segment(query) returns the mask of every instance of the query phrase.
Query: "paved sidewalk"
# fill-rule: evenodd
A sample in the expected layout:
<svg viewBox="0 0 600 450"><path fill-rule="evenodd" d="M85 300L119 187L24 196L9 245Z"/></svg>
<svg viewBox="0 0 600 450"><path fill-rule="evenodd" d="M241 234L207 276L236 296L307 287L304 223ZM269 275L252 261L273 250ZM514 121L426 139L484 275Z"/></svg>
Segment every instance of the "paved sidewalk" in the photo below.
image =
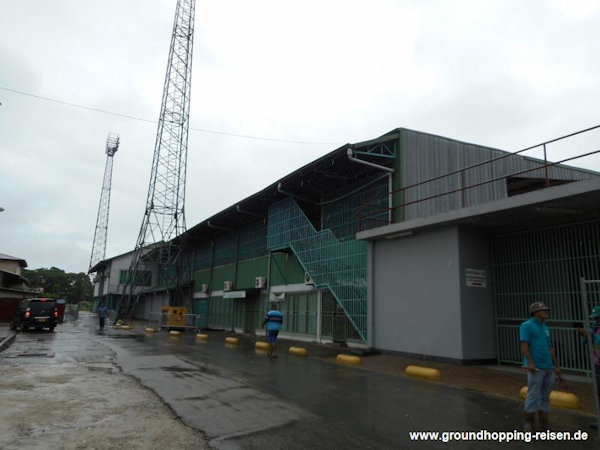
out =
<svg viewBox="0 0 600 450"><path fill-rule="evenodd" d="M519 395L521 387L526 386L526 374L519 368L504 366L464 366L412 359L399 356L382 354L362 358L363 368L393 375L404 376L404 370L409 365L417 365L439 369L441 376L441 380L437 382L429 381L423 381L442 384L447 386L481 392L486 394L508 398L521 401ZM555 384L554 389L573 393L580 399L581 405L580 409L572 411L595 416L596 410L593 385L583 376L564 375L565 383L564 388Z"/></svg>
<svg viewBox="0 0 600 450"><path fill-rule="evenodd" d="M361 356L361 365L356 367L363 370L369 370L396 376L406 377L404 372L407 366L414 365L438 369L441 374L441 381L419 380L425 383L436 383L455 388L479 392L489 395L502 397L520 401L520 391L522 387L527 385L526 378L526 373L517 367L494 365L461 365L423 360L384 353L367 356ZM564 391L575 394L580 400L580 409L571 411L596 417L596 408L594 398L594 389L590 379L584 376L567 374L563 376L565 382L563 386L555 385L554 389ZM307 348L308 354L314 356L322 358L331 363L336 363L336 357L338 353L353 354L352 349L342 347L336 344L332 345L323 345L312 343L306 343L282 339L278 340L280 351L285 351L291 346L297 346ZM259 336L255 336L253 340L265 340Z"/></svg>

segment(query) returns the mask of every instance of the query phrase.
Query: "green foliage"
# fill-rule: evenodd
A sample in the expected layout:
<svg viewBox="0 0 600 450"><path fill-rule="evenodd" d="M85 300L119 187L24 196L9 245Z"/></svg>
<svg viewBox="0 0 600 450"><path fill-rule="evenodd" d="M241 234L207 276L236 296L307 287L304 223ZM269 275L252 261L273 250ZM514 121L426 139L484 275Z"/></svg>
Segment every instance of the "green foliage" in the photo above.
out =
<svg viewBox="0 0 600 450"><path fill-rule="evenodd" d="M94 303L94 302L90 300L88 301L84 301L80 303L79 304L79 311L93 311Z"/></svg>
<svg viewBox="0 0 600 450"><path fill-rule="evenodd" d="M52 266L51 269L43 268L32 270L24 269L22 275L28 280L30 289L39 289L43 292L40 295L50 298L64 298L70 303L79 303L86 300L90 300L93 296L93 286L87 274L82 272L78 273L67 273L63 270Z"/></svg>

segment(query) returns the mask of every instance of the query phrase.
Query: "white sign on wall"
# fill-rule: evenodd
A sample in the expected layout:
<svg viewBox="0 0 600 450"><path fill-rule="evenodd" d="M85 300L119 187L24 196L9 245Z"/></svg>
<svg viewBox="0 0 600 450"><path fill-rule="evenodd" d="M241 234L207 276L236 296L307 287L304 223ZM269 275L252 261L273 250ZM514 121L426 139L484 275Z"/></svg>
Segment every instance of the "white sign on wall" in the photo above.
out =
<svg viewBox="0 0 600 450"><path fill-rule="evenodd" d="M466 287L472 287L487 288L487 273L485 270L475 269L471 269L467 268L465 271L466 281Z"/></svg>

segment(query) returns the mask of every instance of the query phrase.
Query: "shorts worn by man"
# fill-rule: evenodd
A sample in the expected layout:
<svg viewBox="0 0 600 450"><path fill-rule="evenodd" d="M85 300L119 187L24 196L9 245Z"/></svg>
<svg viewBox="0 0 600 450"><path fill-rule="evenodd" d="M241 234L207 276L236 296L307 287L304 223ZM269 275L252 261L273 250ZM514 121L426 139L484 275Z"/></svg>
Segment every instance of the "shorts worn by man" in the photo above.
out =
<svg viewBox="0 0 600 450"><path fill-rule="evenodd" d="M277 304L271 304L271 310L267 313L263 322L263 326L267 325L268 338L270 345L270 354L272 358L277 358L277 353L276 342L277 336L281 328L283 320L283 314L277 310Z"/></svg>
<svg viewBox="0 0 600 450"><path fill-rule="evenodd" d="M549 399L554 381L555 373L560 379L561 373L552 344L550 328L544 323L549 315L549 309L543 302L535 302L529 306L530 318L520 325L520 345L524 358L524 367L527 371L528 390L524 408L525 414L525 420L524 431L532 431L537 410L541 428L548 429L549 407Z"/></svg>

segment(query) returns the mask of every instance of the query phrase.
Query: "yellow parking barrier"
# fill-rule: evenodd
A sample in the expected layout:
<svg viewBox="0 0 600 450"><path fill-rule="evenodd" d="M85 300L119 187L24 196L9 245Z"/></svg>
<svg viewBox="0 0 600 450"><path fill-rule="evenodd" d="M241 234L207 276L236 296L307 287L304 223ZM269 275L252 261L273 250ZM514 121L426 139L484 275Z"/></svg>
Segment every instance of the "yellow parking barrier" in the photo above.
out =
<svg viewBox="0 0 600 450"><path fill-rule="evenodd" d="M344 354L338 354L336 358L337 362L350 365L361 365L362 363L361 358L357 356L348 355Z"/></svg>
<svg viewBox="0 0 600 450"><path fill-rule="evenodd" d="M181 334L181 332L179 331L172 330L169 332L169 336L176 337L180 336Z"/></svg>
<svg viewBox="0 0 600 450"><path fill-rule="evenodd" d="M580 400L575 394L561 391L552 390L550 394L550 406L571 409L580 409ZM528 386L523 386L520 391L520 397L525 400L528 390Z"/></svg>
<svg viewBox="0 0 600 450"><path fill-rule="evenodd" d="M418 366L410 365L405 368L405 374L408 376L427 379L435 381L439 381L441 378L441 374L439 370L433 368Z"/></svg>
<svg viewBox="0 0 600 450"><path fill-rule="evenodd" d="M297 347L291 346L293 347L289 347L288 352L290 354L298 356L305 356L307 355L307 351L305 348Z"/></svg>
<svg viewBox="0 0 600 450"><path fill-rule="evenodd" d="M155 330L157 329L150 327L146 327L145 330L145 332L151 334L157 331Z"/></svg>
<svg viewBox="0 0 600 450"><path fill-rule="evenodd" d="M271 347L269 342L257 341L255 344L255 349L269 351Z"/></svg>
<svg viewBox="0 0 600 450"><path fill-rule="evenodd" d="M208 341L209 339L209 335L207 334L200 333L196 334L196 340L201 341Z"/></svg>
<svg viewBox="0 0 600 450"><path fill-rule="evenodd" d="M226 337L225 339L225 343L233 346L237 346L239 343L239 338L235 337Z"/></svg>
<svg viewBox="0 0 600 450"><path fill-rule="evenodd" d="M132 328L132 326L130 325L124 325L120 326L120 329L125 330L131 330Z"/></svg>

